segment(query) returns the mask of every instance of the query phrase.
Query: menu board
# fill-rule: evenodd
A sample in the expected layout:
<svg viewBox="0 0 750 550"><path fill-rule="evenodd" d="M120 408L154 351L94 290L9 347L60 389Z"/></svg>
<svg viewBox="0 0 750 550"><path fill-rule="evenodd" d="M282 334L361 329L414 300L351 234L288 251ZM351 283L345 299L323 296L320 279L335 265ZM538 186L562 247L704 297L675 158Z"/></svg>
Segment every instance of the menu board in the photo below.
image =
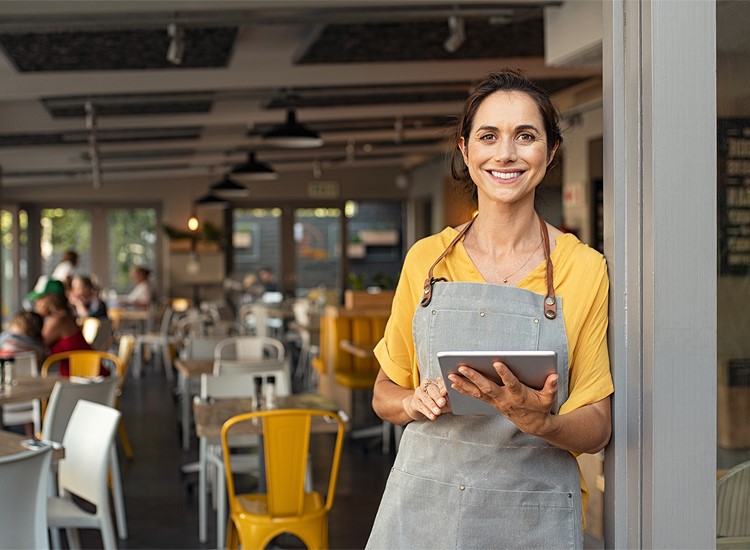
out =
<svg viewBox="0 0 750 550"><path fill-rule="evenodd" d="M718 172L719 260L719 269L721 275L745 275L750 273L750 118L732 118L717 120L718 136Z"/></svg>

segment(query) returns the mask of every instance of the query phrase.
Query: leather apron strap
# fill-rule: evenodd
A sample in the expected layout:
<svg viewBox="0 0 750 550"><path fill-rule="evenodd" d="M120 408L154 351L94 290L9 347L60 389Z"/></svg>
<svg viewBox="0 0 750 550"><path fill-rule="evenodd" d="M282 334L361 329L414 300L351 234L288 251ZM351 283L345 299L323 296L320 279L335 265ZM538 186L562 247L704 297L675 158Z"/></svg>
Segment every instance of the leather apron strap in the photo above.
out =
<svg viewBox="0 0 750 550"><path fill-rule="evenodd" d="M548 319L555 319L557 315L556 300L553 283L553 265L551 260L549 234L547 226L543 219L537 214L540 225L540 231L542 235L544 252L546 265L546 282L547 290L544 302L544 316ZM456 244L466 233L475 220L474 216L456 236L430 267L424 283L423 292L423 296L420 303L421 307L426 307L430 304L432 297L434 283L442 281L448 281L444 277L434 278L434 269L441 260L453 249Z"/></svg>

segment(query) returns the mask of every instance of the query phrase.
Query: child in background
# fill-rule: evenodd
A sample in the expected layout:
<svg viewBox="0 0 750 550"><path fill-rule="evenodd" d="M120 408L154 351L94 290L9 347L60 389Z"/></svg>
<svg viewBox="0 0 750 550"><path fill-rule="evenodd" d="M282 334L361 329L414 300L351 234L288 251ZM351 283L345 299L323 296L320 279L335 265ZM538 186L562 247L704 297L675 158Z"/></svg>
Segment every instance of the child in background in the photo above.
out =
<svg viewBox="0 0 750 550"><path fill-rule="evenodd" d="M44 358L46 350L42 338L42 330L43 320L41 316L35 312L22 310L14 314L9 321L7 330L0 333L0 352L9 353L13 353L33 351L37 356L37 363L41 364Z"/></svg>

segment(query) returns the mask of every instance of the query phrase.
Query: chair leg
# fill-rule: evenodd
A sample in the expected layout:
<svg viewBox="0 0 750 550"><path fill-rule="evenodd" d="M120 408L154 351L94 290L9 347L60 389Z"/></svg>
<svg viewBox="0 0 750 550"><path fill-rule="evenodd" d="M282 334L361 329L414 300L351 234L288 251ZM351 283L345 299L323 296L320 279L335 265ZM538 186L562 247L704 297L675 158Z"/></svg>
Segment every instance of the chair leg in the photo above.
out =
<svg viewBox="0 0 750 550"><path fill-rule="evenodd" d="M80 539L78 529L70 528L66 528L66 535L68 543L68 547L73 550L81 549Z"/></svg>
<svg viewBox="0 0 750 550"><path fill-rule="evenodd" d="M171 382L174 378L172 364L170 344L168 342L164 342L161 346L162 350L162 362L165 373L167 380Z"/></svg>
<svg viewBox="0 0 750 550"><path fill-rule="evenodd" d="M110 452L110 472L112 483L112 487L114 506L117 525L118 533L120 539L127 539L128 535L123 493L118 458L116 452L116 446L113 442Z"/></svg>
<svg viewBox="0 0 750 550"><path fill-rule="evenodd" d="M124 422L124 419L121 418L118 429L120 439L123 449L125 455L128 460L133 460L134 457L129 439Z"/></svg>
<svg viewBox="0 0 750 550"><path fill-rule="evenodd" d="M117 550L117 545L114 530L112 525L108 507L102 507L104 513L100 516L102 541L104 550Z"/></svg>
<svg viewBox="0 0 750 550"><path fill-rule="evenodd" d="M60 529L52 528L48 530L50 531L51 548L54 550L58 550L62 548L61 538L60 533Z"/></svg>
<svg viewBox="0 0 750 550"><path fill-rule="evenodd" d="M227 515L226 508L227 504L226 493L226 482L223 468L216 467L215 493L217 501L217 548L224 548L226 535L225 531L227 524Z"/></svg>
<svg viewBox="0 0 750 550"><path fill-rule="evenodd" d="M200 456L199 477L198 499L199 501L199 542L205 543L207 539L206 512L206 486L207 438L201 437L200 442L199 458Z"/></svg>

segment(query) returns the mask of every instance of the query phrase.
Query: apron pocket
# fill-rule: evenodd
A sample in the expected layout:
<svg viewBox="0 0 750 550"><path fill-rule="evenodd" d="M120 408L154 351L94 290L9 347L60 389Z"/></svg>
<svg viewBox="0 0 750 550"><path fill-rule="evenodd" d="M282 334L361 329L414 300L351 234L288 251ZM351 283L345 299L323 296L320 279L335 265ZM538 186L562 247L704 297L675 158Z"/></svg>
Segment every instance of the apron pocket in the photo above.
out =
<svg viewBox="0 0 750 550"><path fill-rule="evenodd" d="M576 502L570 493L559 492L507 491L466 488L460 506L457 534L457 548L527 548L531 549L548 548L582 548L581 528L576 519Z"/></svg>

